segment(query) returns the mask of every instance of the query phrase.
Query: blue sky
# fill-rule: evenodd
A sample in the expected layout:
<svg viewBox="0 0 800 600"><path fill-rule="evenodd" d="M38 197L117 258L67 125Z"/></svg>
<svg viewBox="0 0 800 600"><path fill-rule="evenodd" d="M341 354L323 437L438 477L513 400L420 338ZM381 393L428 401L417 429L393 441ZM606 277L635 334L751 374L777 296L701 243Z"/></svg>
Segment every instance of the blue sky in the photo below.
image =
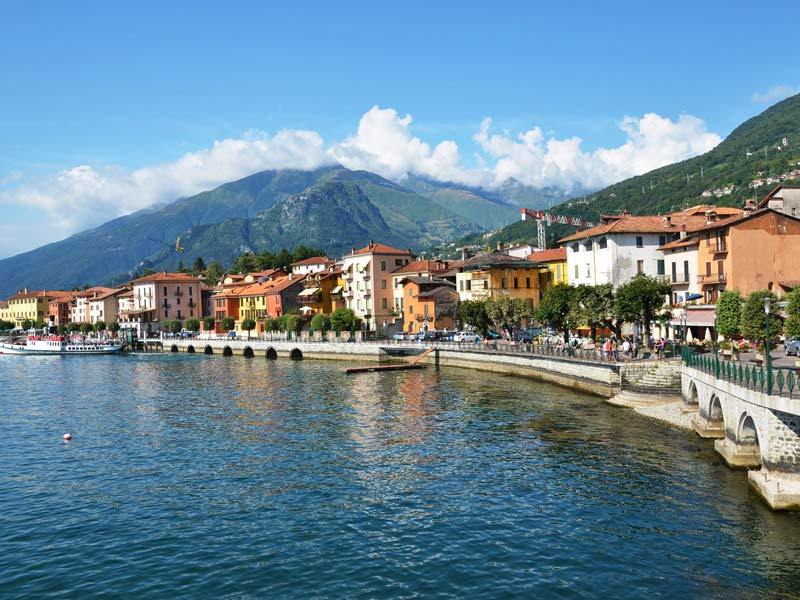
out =
<svg viewBox="0 0 800 600"><path fill-rule="evenodd" d="M104 183L148 166L173 163L188 153L203 152L219 140L270 139L280 130L314 131L324 147L345 143L326 155L399 178L405 171L489 184L501 176L538 172L528 183L603 184L628 172L583 158L600 149L615 149L631 138L631 129L619 125L630 116L634 139L644 125L639 119L651 113L663 119L654 125L680 141L674 155L645 149L638 169L700 151L746 119L800 86L796 41L800 5L795 2L611 3L453 2L404 2L385 7L373 2L234 2L40 3L27 1L0 5L3 33L0 37L0 196L12 224L25 224L57 213L53 203L67 196L78 217L54 224L53 231L27 243L49 241L141 205L125 195L151 196L130 185L109 192L110 201L57 180L61 173L80 166L90 167L89 188L99 172ZM441 141L452 141L458 152L458 172L448 144L434 158L396 138L401 134L429 145L430 155ZM216 183L213 177L182 187L177 183L152 192L153 199ZM580 154L573 143L568 157L534 146L580 137ZM373 113L374 135L359 135L359 122L374 106L397 113ZM262 158L220 171L219 176L244 173L252 165L280 166ZM25 243L0 243L0 257L25 248ZM520 139L533 152L520 157ZM676 125L683 114L700 120ZM487 116L486 135L476 139ZM398 152L402 158L376 156Z"/></svg>

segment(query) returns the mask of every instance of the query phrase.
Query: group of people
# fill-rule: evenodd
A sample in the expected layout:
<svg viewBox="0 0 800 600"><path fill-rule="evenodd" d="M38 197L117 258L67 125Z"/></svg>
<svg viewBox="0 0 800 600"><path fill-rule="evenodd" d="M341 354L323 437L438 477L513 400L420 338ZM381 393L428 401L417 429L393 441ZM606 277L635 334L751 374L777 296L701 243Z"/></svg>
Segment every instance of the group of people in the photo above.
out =
<svg viewBox="0 0 800 600"><path fill-rule="evenodd" d="M621 343L615 335L602 339L600 345L600 353L602 358L620 360L620 356L624 360L628 360L638 355L638 344L636 340L633 336L623 337Z"/></svg>

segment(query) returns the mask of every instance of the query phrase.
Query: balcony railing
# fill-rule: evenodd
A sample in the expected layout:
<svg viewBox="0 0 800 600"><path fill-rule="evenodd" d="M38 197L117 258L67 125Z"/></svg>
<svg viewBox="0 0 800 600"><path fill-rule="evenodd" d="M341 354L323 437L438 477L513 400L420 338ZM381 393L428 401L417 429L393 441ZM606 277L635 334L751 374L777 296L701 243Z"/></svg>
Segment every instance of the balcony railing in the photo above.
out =
<svg viewBox="0 0 800 600"><path fill-rule="evenodd" d="M715 284L719 283L723 283L727 281L726 273L713 273L711 274L706 274L698 275L698 283L705 285Z"/></svg>
<svg viewBox="0 0 800 600"><path fill-rule="evenodd" d="M670 283L673 285L685 285L690 283L690 278L688 274L684 273L679 273L681 274L676 274L671 277Z"/></svg>
<svg viewBox="0 0 800 600"><path fill-rule="evenodd" d="M174 292L174 296L179 297L183 296L184 294L185 293L179 290L177 290Z"/></svg>
<svg viewBox="0 0 800 600"><path fill-rule="evenodd" d="M166 309L171 308L172 305L170 303L164 302L161 308Z"/></svg>

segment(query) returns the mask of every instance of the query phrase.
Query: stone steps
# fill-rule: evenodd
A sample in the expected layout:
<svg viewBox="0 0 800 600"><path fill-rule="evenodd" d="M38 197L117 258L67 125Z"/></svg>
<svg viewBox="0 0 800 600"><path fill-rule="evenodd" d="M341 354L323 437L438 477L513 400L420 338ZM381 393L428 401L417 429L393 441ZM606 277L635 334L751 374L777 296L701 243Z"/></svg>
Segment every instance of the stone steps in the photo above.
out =
<svg viewBox="0 0 800 600"><path fill-rule="evenodd" d="M680 395L657 395L646 393L641 393L629 390L621 390L617 395L607 400L608 403L617 406L629 408L634 408L659 405L673 403L680 400Z"/></svg>

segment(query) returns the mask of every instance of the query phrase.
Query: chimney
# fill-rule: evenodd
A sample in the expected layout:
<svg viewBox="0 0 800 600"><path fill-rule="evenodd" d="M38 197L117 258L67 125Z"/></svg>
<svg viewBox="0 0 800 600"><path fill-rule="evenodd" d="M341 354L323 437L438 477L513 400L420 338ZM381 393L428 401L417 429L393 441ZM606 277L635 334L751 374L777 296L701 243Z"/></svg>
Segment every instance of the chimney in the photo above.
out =
<svg viewBox="0 0 800 600"><path fill-rule="evenodd" d="M751 199L747 199L743 207L743 216L746 216L752 213L755 209L755 202Z"/></svg>
<svg viewBox="0 0 800 600"><path fill-rule="evenodd" d="M621 213L623 217L624 216L627 217L627 216L631 216L631 214L630 210L626 209L623 209Z"/></svg>
<svg viewBox="0 0 800 600"><path fill-rule="evenodd" d="M461 252L461 260L464 261L468 259L466 258L469 258L468 252L468 248L466 247L462 247Z"/></svg>
<svg viewBox="0 0 800 600"><path fill-rule="evenodd" d="M665 225L665 226L670 227L672 226L671 216L669 215L667 215L663 217L663 221Z"/></svg>
<svg viewBox="0 0 800 600"><path fill-rule="evenodd" d="M717 220L717 212L711 209L709 209L705 211L705 215L707 220L707 224L711 224Z"/></svg>
<svg viewBox="0 0 800 600"><path fill-rule="evenodd" d="M500 240L497 244L497 251L502 253L505 252L505 246L503 242L501 241Z"/></svg>
<svg viewBox="0 0 800 600"><path fill-rule="evenodd" d="M351 254L355 254L356 250L357 249L353 246L351 249Z"/></svg>

